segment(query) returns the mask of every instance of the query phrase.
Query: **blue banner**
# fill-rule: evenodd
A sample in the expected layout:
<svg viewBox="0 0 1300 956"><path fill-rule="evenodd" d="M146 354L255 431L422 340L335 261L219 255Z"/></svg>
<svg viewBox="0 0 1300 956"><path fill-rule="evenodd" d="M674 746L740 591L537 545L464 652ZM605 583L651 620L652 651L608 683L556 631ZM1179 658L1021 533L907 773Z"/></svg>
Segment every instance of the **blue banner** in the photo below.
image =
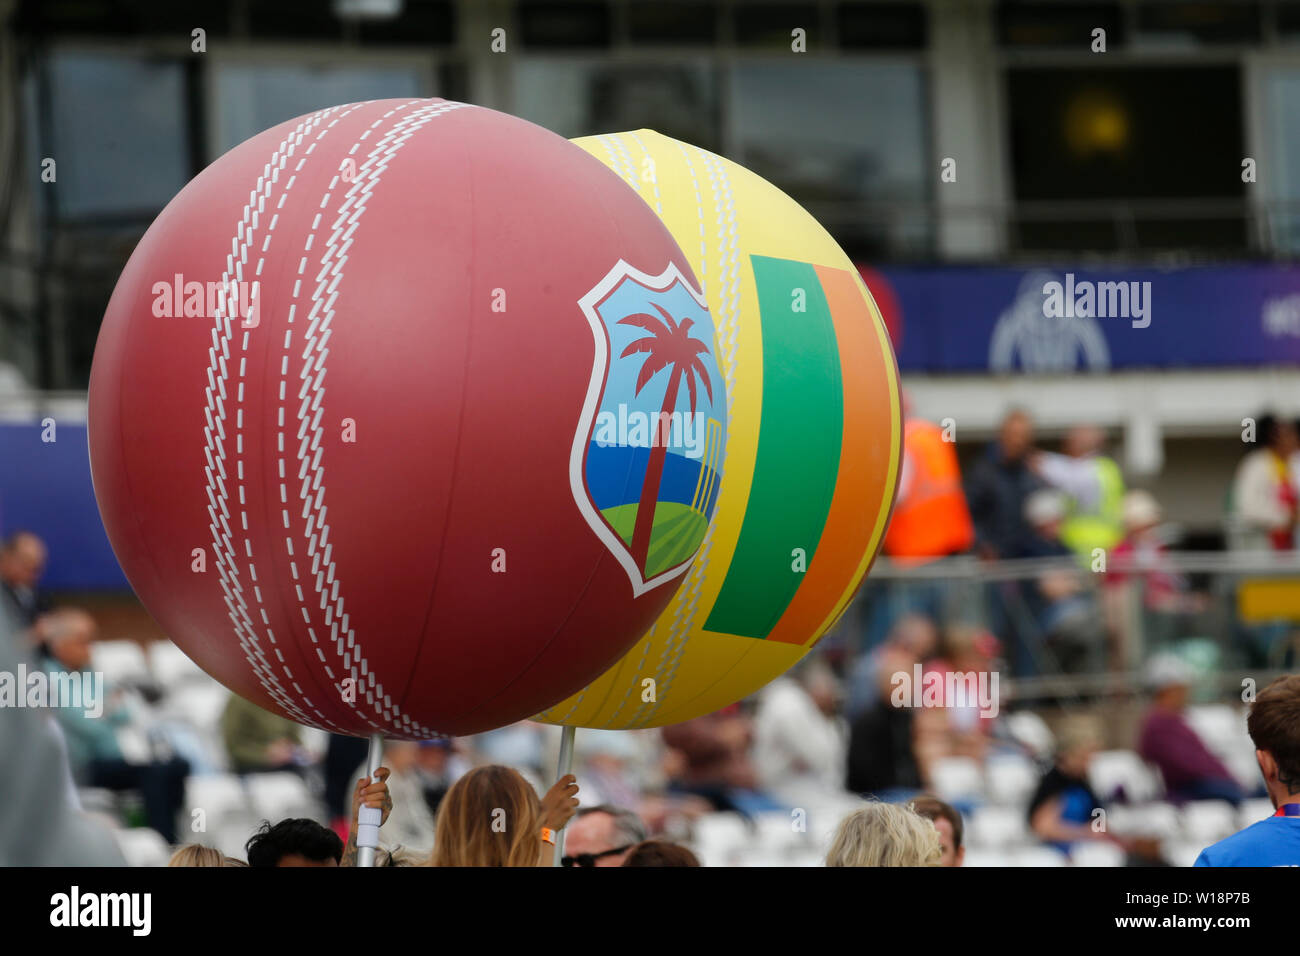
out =
<svg viewBox="0 0 1300 956"><path fill-rule="evenodd" d="M1239 265L1179 269L1083 270L941 267L861 269L887 320L902 370L918 372L1069 373L1119 369L1279 365L1300 363L1300 266Z"/></svg>
<svg viewBox="0 0 1300 956"><path fill-rule="evenodd" d="M109 544L94 497L90 473L86 426L58 423L51 442L46 440L51 435L39 425L0 425L0 534L7 535L17 530L33 531L46 541L49 551L48 566L41 586L47 590L125 590L129 587Z"/></svg>

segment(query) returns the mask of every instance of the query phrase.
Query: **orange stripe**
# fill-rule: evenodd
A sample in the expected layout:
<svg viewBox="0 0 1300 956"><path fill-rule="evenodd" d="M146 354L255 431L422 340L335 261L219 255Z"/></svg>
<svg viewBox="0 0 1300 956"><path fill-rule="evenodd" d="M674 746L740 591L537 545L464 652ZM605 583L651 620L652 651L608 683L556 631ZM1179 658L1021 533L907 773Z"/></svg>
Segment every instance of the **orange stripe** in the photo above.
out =
<svg viewBox="0 0 1300 956"><path fill-rule="evenodd" d="M889 378L870 310L851 273L817 265L816 270L832 313L841 365L844 394L843 434L838 476L824 530L801 585L767 640L802 645L809 642L851 583L861 561L863 543L872 540L879 502L886 494L892 453L896 450L887 439L891 417Z"/></svg>

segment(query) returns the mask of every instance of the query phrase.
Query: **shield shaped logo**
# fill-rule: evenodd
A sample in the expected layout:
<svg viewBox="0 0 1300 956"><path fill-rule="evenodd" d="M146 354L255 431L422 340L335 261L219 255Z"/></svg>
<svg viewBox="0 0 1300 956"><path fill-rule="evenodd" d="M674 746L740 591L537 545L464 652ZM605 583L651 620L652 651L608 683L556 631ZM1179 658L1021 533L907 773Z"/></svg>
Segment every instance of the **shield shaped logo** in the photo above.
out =
<svg viewBox="0 0 1300 956"><path fill-rule="evenodd" d="M716 503L726 445L727 405L724 380L716 360L716 330L705 299L671 262L662 275L649 276L621 260L579 303L591 326L595 343L593 371L570 459L570 479L575 499L586 520L626 571L636 596L680 575L689 565L704 538Z"/></svg>

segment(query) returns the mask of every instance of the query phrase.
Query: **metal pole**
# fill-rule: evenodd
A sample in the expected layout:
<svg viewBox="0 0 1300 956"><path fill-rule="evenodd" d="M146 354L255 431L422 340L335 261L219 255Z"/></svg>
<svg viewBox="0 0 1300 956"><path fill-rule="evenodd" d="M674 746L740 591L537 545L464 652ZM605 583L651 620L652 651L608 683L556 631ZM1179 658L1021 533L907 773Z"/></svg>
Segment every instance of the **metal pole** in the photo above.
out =
<svg viewBox="0 0 1300 956"><path fill-rule="evenodd" d="M563 726L557 772L557 780L571 772L573 761L574 744L576 728L572 726ZM560 866L564 853L565 829L560 829L556 835L553 865Z"/></svg>
<svg viewBox="0 0 1300 956"><path fill-rule="evenodd" d="M357 867L374 867L375 849L378 845L378 836L383 814L382 808L374 808L363 806L359 809L357 841L358 850ZM367 778L369 782L375 780L375 772L381 766L383 747L383 735L377 733L370 736L367 763Z"/></svg>

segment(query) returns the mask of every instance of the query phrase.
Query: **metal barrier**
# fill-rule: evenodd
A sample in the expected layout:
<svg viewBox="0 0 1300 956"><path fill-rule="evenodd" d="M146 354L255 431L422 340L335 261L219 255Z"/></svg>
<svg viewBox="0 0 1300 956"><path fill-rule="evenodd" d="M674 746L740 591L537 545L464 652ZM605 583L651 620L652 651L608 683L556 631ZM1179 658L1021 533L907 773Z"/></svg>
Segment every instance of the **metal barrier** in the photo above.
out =
<svg viewBox="0 0 1300 956"><path fill-rule="evenodd" d="M903 565L881 558L873 568L838 634L859 651L882 642L902 616L916 612L932 618L943 632L955 625L973 625L988 631L1001 641L1001 667L1010 677L1006 687L1016 699L1104 697L1141 691L1145 661L1161 651L1176 651L1199 670L1204 688L1235 695L1248 677L1258 686L1300 662L1300 552L1191 552L1163 551L1145 556L1107 554L1096 571L1071 557L990 562L967 556L940 559L919 565Z"/></svg>

